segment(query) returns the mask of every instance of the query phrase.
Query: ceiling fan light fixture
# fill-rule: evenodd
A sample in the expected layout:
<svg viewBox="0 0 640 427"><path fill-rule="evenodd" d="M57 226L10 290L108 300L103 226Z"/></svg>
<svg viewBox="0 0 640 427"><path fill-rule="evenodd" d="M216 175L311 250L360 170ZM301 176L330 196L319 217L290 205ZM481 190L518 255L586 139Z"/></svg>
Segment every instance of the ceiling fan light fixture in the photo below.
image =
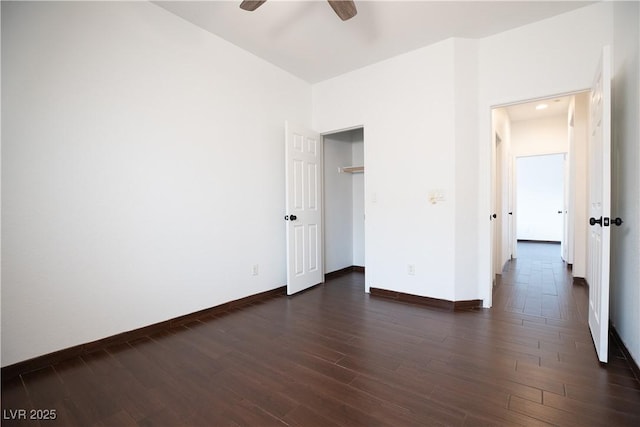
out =
<svg viewBox="0 0 640 427"><path fill-rule="evenodd" d="M240 8L247 11L254 11L264 3L267 1L265 0L245 0L240 4Z"/></svg>
<svg viewBox="0 0 640 427"><path fill-rule="evenodd" d="M328 1L335 13L339 16L341 20L345 21L350 19L357 15L357 10L354 1L350 0L328 0Z"/></svg>

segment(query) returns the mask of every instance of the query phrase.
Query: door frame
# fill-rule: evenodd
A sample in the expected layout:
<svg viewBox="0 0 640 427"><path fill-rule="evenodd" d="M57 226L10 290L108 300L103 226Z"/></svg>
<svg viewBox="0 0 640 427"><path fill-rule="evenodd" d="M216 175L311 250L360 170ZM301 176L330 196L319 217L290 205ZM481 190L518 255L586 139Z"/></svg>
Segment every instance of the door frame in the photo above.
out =
<svg viewBox="0 0 640 427"><path fill-rule="evenodd" d="M526 103L530 103L544 101L561 97L572 96L591 91L591 88L582 88L536 97L525 99L518 99L489 105L488 112L489 135L487 139L489 150L488 163L489 167L484 179L488 179L488 204L489 212L482 212L480 216L481 222L488 232L484 235L488 236L488 242L480 242L481 247L488 248L488 252L489 256L484 258L483 267L484 271L489 273L489 276L484 276L482 288L485 290L480 294L484 294L483 305L486 309L493 306L493 282L495 277L493 275L495 261L493 255L494 241L493 224L485 222L487 217L486 215L491 215L494 207L493 202L495 196L494 191L493 178L495 173L494 169L494 158L493 151L495 147L495 138L496 132L493 113L493 110ZM516 167L513 163L512 176L513 181L516 175ZM513 220L514 227L517 219L517 213L514 209ZM513 237L513 241L515 242L517 238L514 228ZM513 254L518 254L514 242ZM513 193L514 198L516 196L515 185L514 184ZM514 162L513 154L509 161ZM570 188L570 193L576 190ZM512 199L512 203L515 203L515 199ZM504 140L503 136L500 137Z"/></svg>

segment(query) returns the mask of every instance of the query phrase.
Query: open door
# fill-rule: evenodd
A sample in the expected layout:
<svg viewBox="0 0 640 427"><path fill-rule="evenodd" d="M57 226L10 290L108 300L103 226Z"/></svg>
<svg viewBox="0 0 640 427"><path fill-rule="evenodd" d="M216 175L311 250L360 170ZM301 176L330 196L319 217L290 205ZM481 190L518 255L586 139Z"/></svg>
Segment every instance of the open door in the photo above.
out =
<svg viewBox="0 0 640 427"><path fill-rule="evenodd" d="M500 168L498 162L499 158L498 153L500 146L500 136L495 132L492 144L491 167L491 212L489 215L489 220L491 224L491 278L494 288L498 282L496 282L497 276L500 272L498 265L500 256L500 238L498 222L499 202L501 194L499 188L499 176Z"/></svg>
<svg viewBox="0 0 640 427"><path fill-rule="evenodd" d="M495 190L494 213L496 216L493 220L494 225L495 263L495 275L501 275L503 266L504 238L504 230L503 225L504 217L503 213L504 199L504 186L503 178L504 174L503 161L503 155L504 145L500 136L496 132L495 151Z"/></svg>
<svg viewBox="0 0 640 427"><path fill-rule="evenodd" d="M513 216L514 204L514 181L513 160L509 152L507 164L507 177L506 181L507 191L507 227L506 225L507 236L508 260L515 258L516 254L515 224Z"/></svg>
<svg viewBox="0 0 640 427"><path fill-rule="evenodd" d="M589 254L587 269L587 281L589 285L589 325L599 360L603 363L608 362L608 349L610 246L611 170L611 75L610 50L607 45L603 51L590 96L589 147L590 180L589 193L590 225L588 241Z"/></svg>
<svg viewBox="0 0 640 427"><path fill-rule="evenodd" d="M322 147L319 134L308 130L296 127L285 121L285 157L286 179L286 214L285 219L287 223L286 233L287 247L287 291L288 295L296 293L322 282L323 278L322 263L323 252L322 247Z"/></svg>
<svg viewBox="0 0 640 427"><path fill-rule="evenodd" d="M510 223L511 249L511 258L514 259L518 258L517 251L517 202L518 198L516 181L517 177L517 162L515 157L510 158L511 172L510 183L511 187L510 190L511 198L509 210L508 214Z"/></svg>
<svg viewBox="0 0 640 427"><path fill-rule="evenodd" d="M561 215L562 217L562 229L563 231L561 245L561 249L562 259L567 263L573 263L569 256L570 250L572 243L569 236L569 219L568 215L569 209L568 205L570 194L569 195L570 187L569 167L568 154L565 152L563 160L563 198Z"/></svg>

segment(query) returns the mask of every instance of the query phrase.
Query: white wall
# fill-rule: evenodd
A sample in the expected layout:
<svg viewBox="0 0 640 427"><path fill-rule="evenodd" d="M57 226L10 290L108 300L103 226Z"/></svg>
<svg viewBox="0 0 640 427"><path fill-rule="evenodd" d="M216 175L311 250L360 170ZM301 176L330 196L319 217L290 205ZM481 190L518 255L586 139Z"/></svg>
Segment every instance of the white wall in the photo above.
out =
<svg viewBox="0 0 640 427"><path fill-rule="evenodd" d="M310 127L311 86L148 2L2 3L2 366L174 317L284 285L285 281L285 257L283 125L285 118ZM259 264L259 276L252 276L253 264Z"/></svg>
<svg viewBox="0 0 640 427"><path fill-rule="evenodd" d="M454 40L449 40L313 85L314 128L321 133L364 125L366 136L364 151L366 159L365 185L366 235L366 291L371 286L450 300L454 299L455 261L455 237L454 228L455 208L454 55ZM447 200L434 205L428 202L431 190L441 191ZM415 275L408 275L408 264L415 265Z"/></svg>
<svg viewBox="0 0 640 427"><path fill-rule="evenodd" d="M353 175L348 173L338 173L338 168L353 165L353 158L351 142L351 134L346 132L323 136L324 160L324 230L325 274L353 265L353 234L354 230L353 223Z"/></svg>
<svg viewBox="0 0 640 427"><path fill-rule="evenodd" d="M478 246L469 243L477 241L478 235L477 227L473 220L473 212L477 212L478 194L475 190L477 184L478 162L477 117L478 57L478 45L476 40L462 39L453 39L454 69L454 102L453 106L455 145L453 164L455 169L455 186L447 195L447 203L454 204L455 217L454 230L455 240L454 277L455 285L453 299L460 300L478 299L476 269L478 257Z"/></svg>
<svg viewBox="0 0 640 427"><path fill-rule="evenodd" d="M541 155L556 153L564 153L568 152L568 133L567 118L565 114L531 120L511 121L512 143L512 155L515 157Z"/></svg>
<svg viewBox="0 0 640 427"><path fill-rule="evenodd" d="M611 320L636 362L640 364L640 263L640 123L638 119L640 115L640 33L639 29L640 15L640 5L636 2L615 2L614 7L614 45L613 54L614 62L612 94L613 98L612 121L612 144L613 150L612 185L613 189L612 208L612 216L624 218L625 223L620 227L613 227L611 231L612 241L611 302Z"/></svg>
<svg viewBox="0 0 640 427"><path fill-rule="evenodd" d="M560 242L563 238L563 217L557 211L563 211L564 198L563 194L564 158L563 154L522 157L517 158L517 239L522 240L555 241Z"/></svg>

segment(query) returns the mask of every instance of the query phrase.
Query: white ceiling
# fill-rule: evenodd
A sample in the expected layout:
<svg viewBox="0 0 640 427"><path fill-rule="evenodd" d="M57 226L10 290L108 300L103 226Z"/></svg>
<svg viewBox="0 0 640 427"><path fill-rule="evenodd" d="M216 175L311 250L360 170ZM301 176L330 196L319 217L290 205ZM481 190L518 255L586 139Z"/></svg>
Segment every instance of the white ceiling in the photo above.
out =
<svg viewBox="0 0 640 427"><path fill-rule="evenodd" d="M213 1L155 1L157 5L311 83L315 83L376 62L452 37L481 38L582 7L593 2L575 1L371 1L356 0L358 15L343 23L325 0L269 0L253 13L239 9L240 0Z"/></svg>
<svg viewBox="0 0 640 427"><path fill-rule="evenodd" d="M547 99L533 101L509 106L505 107L511 121L533 120L548 117L560 115L567 116L570 101L573 95L569 95ZM542 104L547 106L546 108L538 110L536 107Z"/></svg>

